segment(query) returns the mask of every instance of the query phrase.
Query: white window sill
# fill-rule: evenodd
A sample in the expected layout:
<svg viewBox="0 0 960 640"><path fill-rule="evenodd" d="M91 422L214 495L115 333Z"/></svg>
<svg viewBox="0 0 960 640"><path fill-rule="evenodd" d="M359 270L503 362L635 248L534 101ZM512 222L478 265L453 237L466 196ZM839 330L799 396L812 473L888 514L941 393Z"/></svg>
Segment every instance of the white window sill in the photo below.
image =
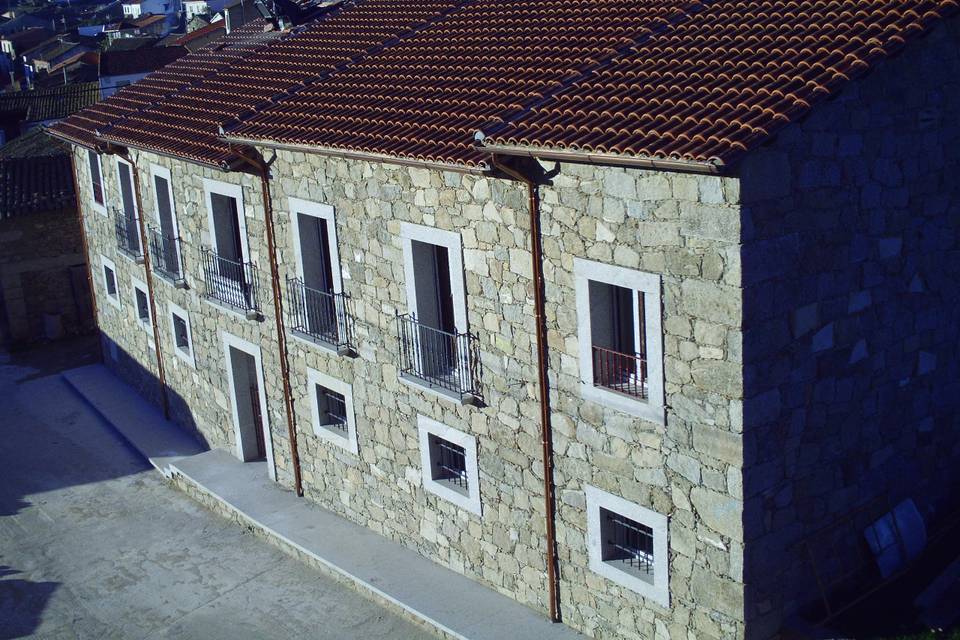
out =
<svg viewBox="0 0 960 640"><path fill-rule="evenodd" d="M185 363L192 368L196 369L195 360L193 354L190 352L185 351L182 347L175 346L174 351L176 356Z"/></svg>
<svg viewBox="0 0 960 640"><path fill-rule="evenodd" d="M652 404L646 400L639 400L590 384L581 382L581 395L585 399L596 403L660 425L665 425L665 407Z"/></svg>
<svg viewBox="0 0 960 640"><path fill-rule="evenodd" d="M122 307L121 303L118 296L114 295L106 294L106 300L109 304L117 309L121 309Z"/></svg>
<svg viewBox="0 0 960 640"><path fill-rule="evenodd" d="M357 443L352 440L349 436L349 432L342 433L334 427L328 427L324 425L313 424L314 435L320 439L331 443L355 455L359 455Z"/></svg>

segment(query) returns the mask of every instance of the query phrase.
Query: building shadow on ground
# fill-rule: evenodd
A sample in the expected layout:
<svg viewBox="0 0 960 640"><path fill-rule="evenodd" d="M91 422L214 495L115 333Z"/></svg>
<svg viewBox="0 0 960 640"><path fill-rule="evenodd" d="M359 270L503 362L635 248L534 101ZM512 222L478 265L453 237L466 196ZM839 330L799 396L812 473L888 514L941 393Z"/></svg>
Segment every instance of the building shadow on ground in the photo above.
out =
<svg viewBox="0 0 960 640"><path fill-rule="evenodd" d="M0 640L9 640L29 636L38 628L44 611L51 597L60 586L59 582L35 582L19 578L10 578L22 572L4 565L0 565Z"/></svg>

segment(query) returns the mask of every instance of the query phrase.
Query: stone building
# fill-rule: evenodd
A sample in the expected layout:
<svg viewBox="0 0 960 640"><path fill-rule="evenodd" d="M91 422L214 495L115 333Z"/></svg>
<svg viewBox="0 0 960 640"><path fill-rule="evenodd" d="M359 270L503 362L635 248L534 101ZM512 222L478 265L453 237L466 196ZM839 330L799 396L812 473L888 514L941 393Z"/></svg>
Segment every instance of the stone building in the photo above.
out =
<svg viewBox="0 0 960 640"><path fill-rule="evenodd" d="M746 12L733 0L683 4L454 1L355 0L322 11L289 29L258 19L50 129L72 145L106 361L210 446L232 450L241 460L266 459L271 477L309 499L596 638L774 638L798 615L820 618L819 604L842 608L844 562L863 546L863 528L907 498L934 529L956 498L957 468L957 253L960 32L955 1L843 2L844 9L763 1ZM863 581L875 580L868 557L857 568Z"/></svg>

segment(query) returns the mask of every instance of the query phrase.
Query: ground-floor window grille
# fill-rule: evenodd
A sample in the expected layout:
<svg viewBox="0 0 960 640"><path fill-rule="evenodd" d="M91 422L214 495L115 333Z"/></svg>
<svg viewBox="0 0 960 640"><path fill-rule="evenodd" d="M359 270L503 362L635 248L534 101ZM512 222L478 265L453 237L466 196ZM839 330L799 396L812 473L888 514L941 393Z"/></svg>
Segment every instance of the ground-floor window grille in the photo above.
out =
<svg viewBox="0 0 960 640"><path fill-rule="evenodd" d="M431 436L431 456L433 464L433 480L445 483L455 490L465 495L469 494L468 478L466 467L466 453L464 448L437 436Z"/></svg>
<svg viewBox="0 0 960 640"><path fill-rule="evenodd" d="M320 426L341 435L346 436L348 431L346 399L343 394L338 393L321 385L316 385L316 390L319 413Z"/></svg>
<svg viewBox="0 0 960 640"><path fill-rule="evenodd" d="M601 509L601 531L603 539L603 561L617 568L652 583L654 574L654 534L652 528L606 509Z"/></svg>

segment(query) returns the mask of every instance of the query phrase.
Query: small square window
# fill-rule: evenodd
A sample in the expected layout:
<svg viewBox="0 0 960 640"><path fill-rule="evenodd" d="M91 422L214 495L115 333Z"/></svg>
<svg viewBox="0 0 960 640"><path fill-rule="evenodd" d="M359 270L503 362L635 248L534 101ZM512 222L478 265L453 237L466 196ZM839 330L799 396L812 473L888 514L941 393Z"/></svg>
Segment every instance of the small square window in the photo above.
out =
<svg viewBox="0 0 960 640"><path fill-rule="evenodd" d="M119 309L121 305L118 286L116 265L108 258L101 255L101 260L103 280L103 284L106 294L106 299L109 304Z"/></svg>
<svg viewBox="0 0 960 640"><path fill-rule="evenodd" d="M168 310L171 326L172 337L175 355L192 367L196 368L196 362L193 347L189 315L187 311L172 302L168 302Z"/></svg>
<svg viewBox="0 0 960 640"><path fill-rule="evenodd" d="M466 468L466 457L465 448L435 435L430 435L430 455L432 479L436 482L443 483L453 490L465 496L469 496L469 483Z"/></svg>
<svg viewBox="0 0 960 640"><path fill-rule="evenodd" d="M318 409L318 425L332 431L338 435L345 436L348 430L347 421L346 403L343 395L321 385L315 385L315 390Z"/></svg>
<svg viewBox="0 0 960 640"><path fill-rule="evenodd" d="M668 521L666 516L589 485L585 487L587 518L587 535L589 566L596 573L641 595L665 607L669 607Z"/></svg>
<svg viewBox="0 0 960 640"><path fill-rule="evenodd" d="M187 325L184 319L174 314L173 319L175 342L177 348L189 353L190 348Z"/></svg>
<svg viewBox="0 0 960 640"><path fill-rule="evenodd" d="M481 515L481 501L479 487L479 473L477 455L477 443L475 437L442 424L424 416L418 416L418 424L423 482L426 490L470 512Z"/></svg>
<svg viewBox="0 0 960 640"><path fill-rule="evenodd" d="M345 383L317 370L308 369L307 373L314 434L318 437L345 449L354 454L359 454L358 443L351 385Z"/></svg>
<svg viewBox="0 0 960 640"><path fill-rule="evenodd" d="M144 322L149 322L150 317L149 310L149 304L146 292L138 288L135 290L136 296L137 311L138 319Z"/></svg>

